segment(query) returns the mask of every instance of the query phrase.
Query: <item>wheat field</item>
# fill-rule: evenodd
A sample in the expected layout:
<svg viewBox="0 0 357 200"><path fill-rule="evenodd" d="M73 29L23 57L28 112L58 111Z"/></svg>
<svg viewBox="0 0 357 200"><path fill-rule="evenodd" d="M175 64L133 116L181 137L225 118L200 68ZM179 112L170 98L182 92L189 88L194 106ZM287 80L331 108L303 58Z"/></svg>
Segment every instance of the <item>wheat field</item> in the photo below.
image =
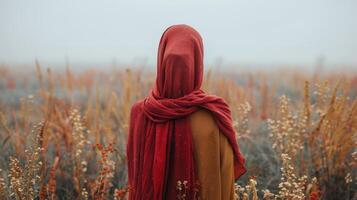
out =
<svg viewBox="0 0 357 200"><path fill-rule="evenodd" d="M34 66L28 66L26 70L15 69L11 66L3 65L0 69L0 199L51 199L126 199L130 188L127 184L125 148L131 104L147 95L155 80L155 71L138 67L134 68L88 69L73 71L77 66L68 66L63 70L54 70L37 62ZM246 158L248 172L236 184L236 199L272 199L297 200L304 199L357 199L356 171L357 161L357 72L338 72L310 73L299 70L277 70L267 71L257 70L225 71L214 68L206 69L203 87L204 91L224 97L229 104L231 109L239 145Z"/></svg>

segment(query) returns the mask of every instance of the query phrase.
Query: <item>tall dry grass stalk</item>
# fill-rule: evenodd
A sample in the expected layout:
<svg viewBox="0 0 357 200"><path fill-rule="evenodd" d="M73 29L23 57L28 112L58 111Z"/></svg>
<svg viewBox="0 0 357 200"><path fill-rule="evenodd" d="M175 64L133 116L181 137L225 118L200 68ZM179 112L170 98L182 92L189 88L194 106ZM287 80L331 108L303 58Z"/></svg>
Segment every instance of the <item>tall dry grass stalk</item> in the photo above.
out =
<svg viewBox="0 0 357 200"><path fill-rule="evenodd" d="M287 199L302 200L306 198L305 195L306 186L307 180L307 176L298 177L296 176L294 167L292 166L291 159L287 154L281 154L283 165L281 169L282 173L281 182L279 186L278 198L283 199Z"/></svg>
<svg viewBox="0 0 357 200"><path fill-rule="evenodd" d="M102 145L98 144L96 146L100 154L100 161L99 159L100 167L99 175L96 179L92 188L92 195L93 199L97 200L101 200L106 199L109 197L109 190L114 186L111 182L114 176L115 167L115 163L111 157L115 150L114 149L113 144L110 144L106 147Z"/></svg>
<svg viewBox="0 0 357 200"><path fill-rule="evenodd" d="M75 188L79 196L78 199L88 199L88 193L86 189L87 179L85 175L88 165L86 157L86 146L91 144L88 138L89 132L83 124L81 116L77 109L73 109L70 114L69 119L71 123L72 127L73 147L73 151L74 170L73 179L74 177Z"/></svg>
<svg viewBox="0 0 357 200"><path fill-rule="evenodd" d="M59 160L60 160L58 156L56 158L55 156L54 162L50 170L49 175L49 179L47 185L43 185L45 186L45 191L42 191L45 193L40 194L41 198L42 199L46 199L48 195L48 199L53 200L57 199L56 198L56 193L57 183L56 176L56 172L59 166Z"/></svg>
<svg viewBox="0 0 357 200"><path fill-rule="evenodd" d="M299 118L298 116L293 114L289 109L289 100L287 96L283 95L280 99L279 109L277 114L278 116L278 120L274 120L268 119L268 124L271 132L269 136L273 138L273 148L277 150L280 154L287 154L295 157L295 155L299 153L299 151L303 149L304 136L306 132L305 126L306 124L306 117Z"/></svg>
<svg viewBox="0 0 357 200"><path fill-rule="evenodd" d="M3 171L4 170L0 169L0 199L6 199L8 195L7 192L6 183L4 178L3 177Z"/></svg>
<svg viewBox="0 0 357 200"><path fill-rule="evenodd" d="M10 157L10 161L9 164L10 168L9 177L10 187L9 185L10 193L10 197L21 200L26 199L33 199L37 198L39 194L38 194L40 186L39 184L41 180L40 173L40 169L43 164L40 159L40 155L43 150L41 147L41 134L43 130L44 125L43 121L34 127L33 136L33 140L31 144L25 152L25 157L24 159L25 163L23 166L18 159L14 157Z"/></svg>

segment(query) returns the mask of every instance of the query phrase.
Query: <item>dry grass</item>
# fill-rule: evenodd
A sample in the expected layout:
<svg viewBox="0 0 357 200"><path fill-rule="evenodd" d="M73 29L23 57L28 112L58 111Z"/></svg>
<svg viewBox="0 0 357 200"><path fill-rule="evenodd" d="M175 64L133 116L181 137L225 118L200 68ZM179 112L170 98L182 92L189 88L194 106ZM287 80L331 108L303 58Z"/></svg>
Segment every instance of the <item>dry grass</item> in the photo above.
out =
<svg viewBox="0 0 357 200"><path fill-rule="evenodd" d="M127 186L125 148L130 110L131 105L137 100L146 96L155 79L154 73L136 69L102 71L98 70L84 70L77 74L68 68L63 72L42 69L37 61L35 73L30 72L32 76L11 71L8 67L2 67L0 77L0 199L126 199L130 187ZM248 172L236 185L236 199L349 199L356 198L356 177L357 155L356 149L357 133L357 75L352 73L338 74L311 75L298 72L285 72L281 71L272 73L257 72L229 73L214 73L209 70L205 75L204 90L224 97L230 105L241 148L247 159ZM183 183L179 186L184 189Z"/></svg>

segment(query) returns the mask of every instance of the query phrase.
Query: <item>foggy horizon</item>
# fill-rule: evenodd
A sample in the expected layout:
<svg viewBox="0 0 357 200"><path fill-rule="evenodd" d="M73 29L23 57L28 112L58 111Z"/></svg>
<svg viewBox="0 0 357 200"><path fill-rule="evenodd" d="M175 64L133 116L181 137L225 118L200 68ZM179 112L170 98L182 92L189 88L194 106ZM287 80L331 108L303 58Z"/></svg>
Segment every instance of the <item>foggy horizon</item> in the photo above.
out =
<svg viewBox="0 0 357 200"><path fill-rule="evenodd" d="M196 2L182 1L167 2L163 1L152 1L147 3L131 2L121 2L113 0L101 1L51 1L45 0L23 1L16 0L8 1L1 0L0 5L0 63L34 64L35 59L45 63L106 63L142 63L155 67L158 43L163 32L169 25L185 23L198 30L203 37L205 50L205 65L213 65L221 62L226 65L234 63L244 63L253 65L278 64L291 64L314 65L321 57L326 66L338 64L349 65L357 65L357 3L353 1L309 1L289 2L281 0L274 0L267 3L256 0L247 2L241 1L200 1Z"/></svg>

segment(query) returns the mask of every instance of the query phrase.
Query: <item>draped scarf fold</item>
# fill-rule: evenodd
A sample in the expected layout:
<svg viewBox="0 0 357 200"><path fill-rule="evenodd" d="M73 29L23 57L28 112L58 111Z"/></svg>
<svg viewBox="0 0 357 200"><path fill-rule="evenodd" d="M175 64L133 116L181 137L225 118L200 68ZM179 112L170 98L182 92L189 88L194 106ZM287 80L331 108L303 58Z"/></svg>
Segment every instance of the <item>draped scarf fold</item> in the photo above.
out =
<svg viewBox="0 0 357 200"><path fill-rule="evenodd" d="M185 195L185 199L197 199L199 187L193 154L193 143L189 115L201 109L210 111L221 133L226 136L234 152L234 172L236 180L247 171L244 166L245 160L238 147L234 130L232 126L231 112L228 105L221 97L207 94L200 89L202 80L203 68L203 47L202 40L197 31L186 25L176 25L168 28L164 33L160 41L158 57L158 67L156 83L154 88L144 100L138 102L132 107L127 148L128 172L129 184L131 188L129 200L159 200L163 199L174 200Z"/></svg>

